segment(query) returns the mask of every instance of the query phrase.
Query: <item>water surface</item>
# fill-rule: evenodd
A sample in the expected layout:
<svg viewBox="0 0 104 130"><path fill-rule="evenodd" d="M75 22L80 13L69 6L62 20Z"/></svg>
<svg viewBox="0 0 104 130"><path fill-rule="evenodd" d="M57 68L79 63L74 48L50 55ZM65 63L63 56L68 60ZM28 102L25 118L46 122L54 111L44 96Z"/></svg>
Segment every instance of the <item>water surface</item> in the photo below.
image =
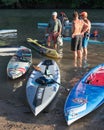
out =
<svg viewBox="0 0 104 130"><path fill-rule="evenodd" d="M26 43L26 38L30 37L36 39L42 40L44 38L44 34L45 30L43 29L38 29L37 26L37 22L48 22L48 21L53 10L0 10L0 28L3 29L17 29L17 37L13 38L8 38L10 37L2 38L1 36L0 41L1 45L18 46L23 45L29 47L31 47ZM25 88L27 80L33 68L30 69L27 74L20 78L15 80L12 80L7 77L6 69L8 61L10 60L11 56L7 55L9 56L0 56L0 73L1 71L0 80L0 100L9 100L10 102L14 102L18 101L18 103L23 104L27 107L27 103L25 91ZM63 59L57 60L56 61L58 64L60 68L61 76L61 81L62 85L66 87L71 89L76 82L81 78L81 75L77 74L73 69L73 54L70 50L70 42L64 42L64 54ZM90 130L94 129L98 130L99 129L103 129L104 125L103 121L104 117L103 115L104 109L104 105L96 111L81 119L75 123L69 128L72 130L82 130L80 129L86 130ZM104 45L100 44L89 44L88 49L88 61L91 67L83 70L83 74L84 74L91 68L99 64L104 63L104 57L103 59L104 53ZM103 22L104 20L102 11L103 13L104 11L102 10L96 10L96 14L95 15L95 10L88 10L89 16L91 20L91 22ZM46 58L39 54L34 50L32 50L33 56L33 64L37 65L40 61ZM99 37L98 39L103 41L104 35L104 26L100 26L99 25L95 26L92 26L92 31L96 29L97 29L99 33ZM63 102L60 106L59 112L63 112L63 108L65 100L68 94L69 93L61 93L59 101L61 98ZM58 125L62 125L62 128L64 125L64 129L68 129L66 126L66 121L65 123L63 113L58 123L56 129L58 129ZM65 10L71 22L72 19L72 14L73 10ZM52 123L55 124L54 120ZM58 12L60 11L59 9ZM43 115L44 117L44 112ZM42 116L40 119L41 120Z"/></svg>

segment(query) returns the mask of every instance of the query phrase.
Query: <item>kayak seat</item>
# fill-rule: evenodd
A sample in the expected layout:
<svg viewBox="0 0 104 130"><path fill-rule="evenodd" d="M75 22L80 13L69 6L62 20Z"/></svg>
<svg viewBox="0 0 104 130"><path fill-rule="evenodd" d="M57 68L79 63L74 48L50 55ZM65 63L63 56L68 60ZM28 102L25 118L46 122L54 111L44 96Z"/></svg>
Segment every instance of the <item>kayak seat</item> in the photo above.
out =
<svg viewBox="0 0 104 130"><path fill-rule="evenodd" d="M31 54L25 54L27 55L23 55L22 60L25 62L30 62L31 60Z"/></svg>
<svg viewBox="0 0 104 130"><path fill-rule="evenodd" d="M50 59L46 60L41 64L47 66L53 65L53 64L52 60L48 60Z"/></svg>
<svg viewBox="0 0 104 130"><path fill-rule="evenodd" d="M22 56L26 57L30 57L31 56L31 52L30 54L22 54Z"/></svg>
<svg viewBox="0 0 104 130"><path fill-rule="evenodd" d="M53 61L49 59L47 60L43 60L45 61L41 64L45 66L46 66L44 74L47 75L48 75L48 74L50 70L49 69L48 70L49 66L53 65Z"/></svg>
<svg viewBox="0 0 104 130"><path fill-rule="evenodd" d="M31 54L28 54L24 55L20 55L22 56L16 55L15 56L21 61L26 62L30 62L31 58Z"/></svg>
<svg viewBox="0 0 104 130"><path fill-rule="evenodd" d="M54 80L52 79L47 79L46 77L42 76L38 78L34 81L38 83L38 84L45 85L54 83Z"/></svg>
<svg viewBox="0 0 104 130"><path fill-rule="evenodd" d="M30 58L24 57L18 57L20 61L25 62L29 62L30 60Z"/></svg>

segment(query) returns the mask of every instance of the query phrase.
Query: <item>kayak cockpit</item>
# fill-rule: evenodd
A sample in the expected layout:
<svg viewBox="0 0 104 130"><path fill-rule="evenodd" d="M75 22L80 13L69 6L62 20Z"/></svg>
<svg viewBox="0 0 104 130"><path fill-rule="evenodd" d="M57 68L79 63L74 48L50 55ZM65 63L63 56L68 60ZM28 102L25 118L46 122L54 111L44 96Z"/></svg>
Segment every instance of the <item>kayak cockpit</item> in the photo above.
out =
<svg viewBox="0 0 104 130"><path fill-rule="evenodd" d="M97 71L89 75L87 79L86 78L86 83L89 84L99 86L104 86L104 68L99 68Z"/></svg>

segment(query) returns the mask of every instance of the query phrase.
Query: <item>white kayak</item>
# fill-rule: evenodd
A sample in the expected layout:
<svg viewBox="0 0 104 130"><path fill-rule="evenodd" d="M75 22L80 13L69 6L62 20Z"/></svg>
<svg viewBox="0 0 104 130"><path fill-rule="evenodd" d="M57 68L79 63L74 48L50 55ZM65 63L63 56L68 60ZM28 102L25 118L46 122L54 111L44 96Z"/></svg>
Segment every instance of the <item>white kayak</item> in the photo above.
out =
<svg viewBox="0 0 104 130"><path fill-rule="evenodd" d="M3 53L6 52L16 52L18 49L18 47L3 47L5 46L2 47L1 45L0 49L0 53L3 52Z"/></svg>
<svg viewBox="0 0 104 130"><path fill-rule="evenodd" d="M0 31L0 38L17 38L17 29L3 29L1 30Z"/></svg>
<svg viewBox="0 0 104 130"><path fill-rule="evenodd" d="M56 95L59 89L60 83L60 72L59 68L57 64L54 60L48 59L47 59L43 61L38 65L38 69L39 67L41 71L36 71L38 70L34 69L29 78L26 86L26 94L29 105L31 109L35 116L36 116L44 109L49 105Z"/></svg>
<svg viewBox="0 0 104 130"><path fill-rule="evenodd" d="M0 29L0 34L13 33L17 33L17 29L2 29L1 31Z"/></svg>
<svg viewBox="0 0 104 130"><path fill-rule="evenodd" d="M32 56L31 49L28 48L23 46L20 46L16 52L14 56L13 55L9 62L7 66L7 74L11 79L15 79L18 78L26 73L30 67L32 62Z"/></svg>
<svg viewBox="0 0 104 130"><path fill-rule="evenodd" d="M12 56L16 53L14 52L2 52L1 51L0 56Z"/></svg>

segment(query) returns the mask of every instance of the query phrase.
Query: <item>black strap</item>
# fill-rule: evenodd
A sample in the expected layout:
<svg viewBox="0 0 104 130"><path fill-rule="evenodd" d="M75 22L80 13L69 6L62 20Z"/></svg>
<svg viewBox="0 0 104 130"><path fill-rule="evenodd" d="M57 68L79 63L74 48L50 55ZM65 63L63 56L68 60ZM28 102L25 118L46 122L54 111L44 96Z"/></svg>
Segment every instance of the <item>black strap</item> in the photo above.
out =
<svg viewBox="0 0 104 130"><path fill-rule="evenodd" d="M34 98L33 103L34 106L38 106L42 104L42 101L45 89L45 86L41 85L43 86L40 86L38 87Z"/></svg>

